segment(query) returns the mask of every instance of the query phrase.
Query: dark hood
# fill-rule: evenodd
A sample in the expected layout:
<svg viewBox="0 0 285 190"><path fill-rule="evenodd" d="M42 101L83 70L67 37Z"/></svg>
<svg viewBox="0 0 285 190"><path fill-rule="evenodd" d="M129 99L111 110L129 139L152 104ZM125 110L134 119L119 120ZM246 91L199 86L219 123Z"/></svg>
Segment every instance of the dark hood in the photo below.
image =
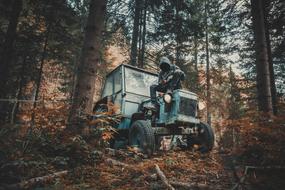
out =
<svg viewBox="0 0 285 190"><path fill-rule="evenodd" d="M170 62L170 60L166 57L162 57L160 60L160 65L159 66L161 70L165 72L166 71L167 71L171 70L173 66Z"/></svg>

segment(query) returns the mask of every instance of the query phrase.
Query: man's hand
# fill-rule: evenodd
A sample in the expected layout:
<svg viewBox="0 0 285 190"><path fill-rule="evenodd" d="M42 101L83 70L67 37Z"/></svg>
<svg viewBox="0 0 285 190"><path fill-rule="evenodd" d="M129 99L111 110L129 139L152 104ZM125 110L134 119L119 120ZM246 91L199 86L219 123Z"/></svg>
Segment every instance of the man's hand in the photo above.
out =
<svg viewBox="0 0 285 190"><path fill-rule="evenodd" d="M161 80L159 83L163 85L167 83L167 81L165 80Z"/></svg>

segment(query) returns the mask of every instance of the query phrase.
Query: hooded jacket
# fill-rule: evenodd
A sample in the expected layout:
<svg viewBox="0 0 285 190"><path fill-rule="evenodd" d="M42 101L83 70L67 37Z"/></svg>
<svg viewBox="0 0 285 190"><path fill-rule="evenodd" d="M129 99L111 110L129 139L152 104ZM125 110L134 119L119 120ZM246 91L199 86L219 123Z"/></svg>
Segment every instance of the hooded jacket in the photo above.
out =
<svg viewBox="0 0 285 190"><path fill-rule="evenodd" d="M179 80L183 80L184 80L185 76L184 72L177 66L173 64L171 64L170 60L166 57L162 57L160 60L160 65L159 65L161 70L159 74L159 79L158 83L161 85L166 85L170 83L176 73L176 76L178 73L179 77ZM180 84L174 84L180 86L182 85ZM172 87L175 88L177 87ZM179 81L178 82L180 83Z"/></svg>

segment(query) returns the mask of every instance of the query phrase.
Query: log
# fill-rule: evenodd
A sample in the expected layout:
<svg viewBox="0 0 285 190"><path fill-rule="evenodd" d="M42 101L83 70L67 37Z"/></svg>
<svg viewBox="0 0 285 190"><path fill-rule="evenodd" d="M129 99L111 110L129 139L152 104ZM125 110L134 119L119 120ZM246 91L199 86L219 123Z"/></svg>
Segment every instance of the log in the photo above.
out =
<svg viewBox="0 0 285 190"><path fill-rule="evenodd" d="M243 184L246 178L249 171L250 170L285 170L285 167L283 166L245 166L244 174L243 175L237 183L233 186L231 190L235 190L236 189Z"/></svg>
<svg viewBox="0 0 285 190"><path fill-rule="evenodd" d="M32 178L28 180L23 181L19 183L10 185L6 185L6 186L2 188L8 190L25 189L29 189L38 184L41 184L49 182L53 180L58 177L62 177L67 175L69 171L65 170L64 171L58 172L51 174L39 177Z"/></svg>
<svg viewBox="0 0 285 190"><path fill-rule="evenodd" d="M257 170L285 170L285 166L280 166L276 165L278 166L245 166L246 171L247 170L252 170L250 169Z"/></svg>
<svg viewBox="0 0 285 190"><path fill-rule="evenodd" d="M193 189L206 190L210 189L208 185L206 184L200 184L190 183L180 182L174 181L170 181L170 184L176 187L182 187L186 189Z"/></svg>
<svg viewBox="0 0 285 190"><path fill-rule="evenodd" d="M127 164L124 163L110 158L108 158L104 161L108 164L111 165L120 166L128 168L133 168L131 165Z"/></svg>
<svg viewBox="0 0 285 190"><path fill-rule="evenodd" d="M159 177L162 181L163 183L167 188L167 189L171 190L175 190L175 188L171 185L166 177L163 172L162 172L157 164L155 164L155 168L157 173Z"/></svg>

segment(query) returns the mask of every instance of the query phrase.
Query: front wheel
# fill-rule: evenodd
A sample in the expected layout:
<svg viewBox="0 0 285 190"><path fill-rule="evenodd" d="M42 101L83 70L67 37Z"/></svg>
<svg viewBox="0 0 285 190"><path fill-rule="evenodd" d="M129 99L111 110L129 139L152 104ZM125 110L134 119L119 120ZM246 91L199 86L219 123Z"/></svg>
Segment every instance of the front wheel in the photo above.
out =
<svg viewBox="0 0 285 190"><path fill-rule="evenodd" d="M214 138L214 133L212 127L205 123L201 122L199 125L199 132L198 136L192 137L191 136L187 137L187 146L189 147L193 147L195 144L199 146L199 148L198 150L203 153L205 153L209 152L213 149L215 137Z"/></svg>
<svg viewBox="0 0 285 190"><path fill-rule="evenodd" d="M151 126L151 122L150 121L142 120L137 120L131 125L129 133L129 142L130 146L139 148L139 150L145 154L150 155L148 156L152 155L155 149L155 138L153 130Z"/></svg>

